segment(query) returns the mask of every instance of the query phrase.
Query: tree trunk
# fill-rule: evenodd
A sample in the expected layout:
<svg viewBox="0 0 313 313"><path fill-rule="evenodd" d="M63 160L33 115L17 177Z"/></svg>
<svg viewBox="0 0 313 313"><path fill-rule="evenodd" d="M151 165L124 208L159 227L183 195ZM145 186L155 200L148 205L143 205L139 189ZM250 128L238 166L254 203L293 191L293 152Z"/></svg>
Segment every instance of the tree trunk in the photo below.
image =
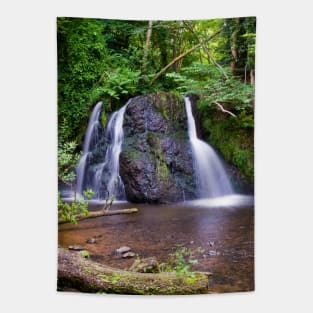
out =
<svg viewBox="0 0 313 313"><path fill-rule="evenodd" d="M200 42L196 45L191 48L178 56L164 67L164 68L157 73L151 81L150 84L151 85L169 68L176 62L183 58L183 57L199 48L204 44L208 42L208 41L212 39L220 33L223 29L222 27L208 38L207 39Z"/></svg>
<svg viewBox="0 0 313 313"><path fill-rule="evenodd" d="M176 59L177 55L177 50L176 52L177 48L176 50L176 45L174 42L173 49L173 59ZM177 63L176 61L173 65L173 70L176 74L178 72Z"/></svg>
<svg viewBox="0 0 313 313"><path fill-rule="evenodd" d="M104 216L108 216L122 214L127 214L139 212L137 208L129 208L131 209L112 210L101 210L92 212L92 211L87 214L89 215L83 215L81 214L77 216L77 220L82 220L90 218L94 218ZM70 221L66 220L59 220L59 224L67 223Z"/></svg>
<svg viewBox="0 0 313 313"><path fill-rule="evenodd" d="M206 53L208 57L208 62L210 62L210 61L221 71L227 81L228 77L226 73L223 69L221 65L214 59L212 55L208 49L204 44L203 47L202 47ZM199 42L201 41L195 32L190 25L186 22L184 22L184 23L189 30L194 36L197 40ZM200 58L202 64L201 56L201 54L200 52Z"/></svg>
<svg viewBox="0 0 313 313"><path fill-rule="evenodd" d="M58 255L58 290L61 291L69 288L73 288L82 292L97 293L135 294L148 295L156 294L161 295L190 294L208 293L208 276L212 273L206 273L196 272L188 274L163 273L157 274L131 272L112 268L89 260L84 258L77 252L72 252L59 248Z"/></svg>
<svg viewBox="0 0 313 313"><path fill-rule="evenodd" d="M147 65L148 57L149 47L151 39L152 32L152 28L153 22L154 21L150 20L149 19L148 26L146 37L146 42L144 50L143 61L143 73L146 74Z"/></svg>
<svg viewBox="0 0 313 313"><path fill-rule="evenodd" d="M251 69L250 72L250 84L253 85L255 84L255 82L254 69Z"/></svg>
<svg viewBox="0 0 313 313"><path fill-rule="evenodd" d="M237 42L237 38L239 30L240 23L240 19L236 17L235 22L235 26L234 30L231 35L231 53L233 58L230 64L230 65L231 72L234 76L236 72L236 65L238 57Z"/></svg>

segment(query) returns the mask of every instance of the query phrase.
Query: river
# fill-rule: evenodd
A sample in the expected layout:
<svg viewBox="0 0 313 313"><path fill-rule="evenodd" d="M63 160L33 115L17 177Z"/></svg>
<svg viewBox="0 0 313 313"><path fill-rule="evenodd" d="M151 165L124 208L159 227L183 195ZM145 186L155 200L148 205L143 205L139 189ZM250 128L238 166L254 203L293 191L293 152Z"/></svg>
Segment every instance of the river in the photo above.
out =
<svg viewBox="0 0 313 313"><path fill-rule="evenodd" d="M178 243L196 252L193 257L199 261L190 269L201 271L208 271L213 273L210 283L210 292L215 293L254 290L254 212L253 201L248 201L240 205L232 206L221 203L213 203L209 204L202 201L195 201L169 205L158 205L136 204L124 202L116 202L110 210L137 207L139 211L135 214L115 215L80 221L77 225L67 224L59 225L59 246L66 247L73 245L81 245L89 251L91 260L121 269L128 269L135 259L123 259L115 253L116 249L122 246L128 246L141 258L155 256L160 263L168 260L169 254L174 252ZM90 203L90 210L100 209L97 203ZM97 243L91 244L85 243L88 238L95 238ZM202 248L202 252L197 251L198 246Z"/></svg>

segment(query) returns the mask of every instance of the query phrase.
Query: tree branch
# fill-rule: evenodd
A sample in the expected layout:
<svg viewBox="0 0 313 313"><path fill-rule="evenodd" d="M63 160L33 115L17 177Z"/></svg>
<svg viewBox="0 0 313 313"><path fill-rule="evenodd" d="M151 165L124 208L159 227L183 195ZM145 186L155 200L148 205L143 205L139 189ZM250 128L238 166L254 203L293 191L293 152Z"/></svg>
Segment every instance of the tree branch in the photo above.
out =
<svg viewBox="0 0 313 313"><path fill-rule="evenodd" d="M168 64L161 70L157 73L151 81L150 84L151 85L169 68L176 62L181 59L188 54L192 52L201 47L201 46L209 41L218 35L224 29L222 28L221 28L205 40L201 41L196 45L191 48L178 56Z"/></svg>
<svg viewBox="0 0 313 313"><path fill-rule="evenodd" d="M227 113L234 117L237 117L235 114L227 110L225 110L223 106L219 103L218 102L214 102L219 108L222 112Z"/></svg>
<svg viewBox="0 0 313 313"><path fill-rule="evenodd" d="M111 210L112 211L105 210L93 211L95 212L89 211L87 215L80 214L75 218L80 221L81 220L92 218L100 217L103 216L107 216L123 214L129 214L138 212L138 209L136 208L131 208L129 209ZM70 222L67 220L59 220L58 224L62 224Z"/></svg>
<svg viewBox="0 0 313 313"><path fill-rule="evenodd" d="M205 50L205 51L208 56L209 60L211 60L217 68L221 71L227 81L228 77L228 76L222 67L214 58L208 49L204 44L202 48ZM189 24L185 21L183 21L184 24L194 36L200 43L200 40L196 33L194 31Z"/></svg>

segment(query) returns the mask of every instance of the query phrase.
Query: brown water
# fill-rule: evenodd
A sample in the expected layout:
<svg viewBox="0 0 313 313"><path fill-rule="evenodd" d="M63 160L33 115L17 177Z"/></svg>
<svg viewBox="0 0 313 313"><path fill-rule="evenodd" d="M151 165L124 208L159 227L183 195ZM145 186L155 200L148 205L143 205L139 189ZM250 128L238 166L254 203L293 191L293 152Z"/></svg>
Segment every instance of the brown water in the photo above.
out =
<svg viewBox="0 0 313 313"><path fill-rule="evenodd" d="M254 207L243 207L231 208L227 207L213 208L207 208L188 203L169 205L156 205L120 203L115 205L110 209L137 207L140 211L134 214L116 215L84 220L75 225L65 224L59 226L59 245L65 247L72 245L80 245L86 248L90 253L92 260L117 268L128 269L135 259L122 259L114 253L116 249L122 246L128 246L142 258L155 256L160 263L168 261L169 254L176 250L176 245L180 244L195 251L199 247L203 248L204 252L195 252L195 257L199 263L192 266L192 270L208 271L213 273L210 283L210 292L250 291L254 289ZM86 244L87 238L96 238L96 244ZM94 205L92 209L98 209Z"/></svg>

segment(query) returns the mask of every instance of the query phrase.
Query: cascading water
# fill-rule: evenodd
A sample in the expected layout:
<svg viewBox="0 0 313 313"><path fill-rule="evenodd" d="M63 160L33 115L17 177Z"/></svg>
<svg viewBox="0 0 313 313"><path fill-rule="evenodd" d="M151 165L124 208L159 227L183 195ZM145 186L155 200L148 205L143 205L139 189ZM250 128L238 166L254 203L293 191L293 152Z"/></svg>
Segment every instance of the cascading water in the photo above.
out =
<svg viewBox="0 0 313 313"><path fill-rule="evenodd" d="M104 162L99 164L94 177L94 188L96 196L100 197L100 191L101 185L100 181L104 169L107 169L109 173L106 186L106 196L109 198L114 195L114 196L124 200L125 196L124 185L119 174L119 157L124 136L123 130L123 126L124 114L128 103L126 103L121 109L113 113L107 125L105 135L107 139L110 143L106 151Z"/></svg>
<svg viewBox="0 0 313 313"><path fill-rule="evenodd" d="M92 141L97 139L98 135L98 128L100 112L102 107L102 102L98 102L94 108L90 117L85 135L85 137L83 147L83 154L81 158L80 159L78 166L76 170L77 174L77 185L76 190L79 195L81 195L83 190L83 186L86 167L88 157L90 153L91 143Z"/></svg>
<svg viewBox="0 0 313 313"><path fill-rule="evenodd" d="M190 98L184 97L188 124L188 132L191 145L194 165L195 175L197 179L197 190L199 198L213 198L233 194L233 190L230 182L222 163L213 148L208 144L198 139L196 131L195 121L192 112Z"/></svg>
<svg viewBox="0 0 313 313"><path fill-rule="evenodd" d="M121 109L113 113L107 125L104 133L100 134L98 129L100 113L102 106L101 102L95 106L89 121L85 137L83 148L83 154L79 162L77 169L77 193L81 194L85 187L90 188L95 192L95 198L101 199L105 198L107 199L113 196L118 199L125 199L124 185L119 174L119 157L123 140L123 124L124 114L128 103L124 105ZM88 159L93 157L93 149L101 138L101 136L104 136L103 140L107 143L107 148L101 162L92 165L91 171L88 171L90 166Z"/></svg>

